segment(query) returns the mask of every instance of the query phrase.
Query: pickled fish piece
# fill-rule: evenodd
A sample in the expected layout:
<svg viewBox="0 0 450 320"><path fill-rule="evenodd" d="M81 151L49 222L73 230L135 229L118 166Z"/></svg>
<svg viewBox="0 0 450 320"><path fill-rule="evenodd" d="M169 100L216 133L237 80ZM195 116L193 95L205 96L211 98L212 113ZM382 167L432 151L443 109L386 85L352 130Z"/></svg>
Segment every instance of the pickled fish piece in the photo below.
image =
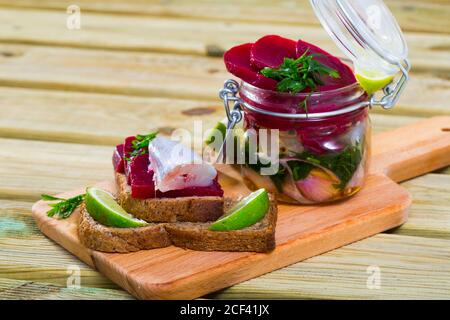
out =
<svg viewBox="0 0 450 320"><path fill-rule="evenodd" d="M211 185L217 174L216 169L210 164L204 162L202 158L193 151L182 144L163 137L157 137L150 142L148 147L150 164L154 171L154 175L153 179L157 190L164 192L172 190L178 190L193 187L202 187Z"/></svg>

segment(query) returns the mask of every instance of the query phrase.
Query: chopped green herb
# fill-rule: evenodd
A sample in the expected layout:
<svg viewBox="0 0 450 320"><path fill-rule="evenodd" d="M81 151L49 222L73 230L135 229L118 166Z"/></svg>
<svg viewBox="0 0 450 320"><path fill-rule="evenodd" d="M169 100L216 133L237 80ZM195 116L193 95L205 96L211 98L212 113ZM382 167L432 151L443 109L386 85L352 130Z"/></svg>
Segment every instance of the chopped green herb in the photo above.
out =
<svg viewBox="0 0 450 320"><path fill-rule="evenodd" d="M261 70L261 74L267 77L278 81L277 90L283 92L297 93L309 88L312 90L316 89L317 85L323 84L321 76L326 75L335 78L339 78L340 76L338 71L328 67L313 58L319 55L313 54L308 55L308 50L302 56L296 59L289 58L285 58L282 64L277 68L271 68L267 67Z"/></svg>
<svg viewBox="0 0 450 320"><path fill-rule="evenodd" d="M300 161L292 160L287 162L292 172L293 178L296 181L305 179L309 174L310 172L314 167L315 166L311 164L306 162Z"/></svg>
<svg viewBox="0 0 450 320"><path fill-rule="evenodd" d="M312 92L308 94L302 102L300 102L299 107L303 109L305 112L307 117L308 115L308 103L310 96L311 98Z"/></svg>
<svg viewBox="0 0 450 320"><path fill-rule="evenodd" d="M66 199L55 197L50 195L44 194L42 194L41 197L42 200L47 201L51 201L64 200Z"/></svg>
<svg viewBox="0 0 450 320"><path fill-rule="evenodd" d="M347 147L342 151L338 153L330 153L322 155L315 155L307 151L297 154L297 158L319 165L328 169L334 173L339 178L340 182L334 186L337 188L343 189L352 177L359 165L362 159L362 151L360 143L355 145L351 145ZM299 170L299 174L304 172Z"/></svg>
<svg viewBox="0 0 450 320"><path fill-rule="evenodd" d="M125 156L124 159L129 162L131 158L138 155L145 154L148 152L147 149L150 142L157 136L158 132L156 131L145 135L137 134L136 139L132 141L132 148L135 149L131 152L129 152L128 156Z"/></svg>
<svg viewBox="0 0 450 320"><path fill-rule="evenodd" d="M67 199L62 198L58 198L47 194L42 194L41 196L42 200L47 201L56 201L58 202L48 204L52 208L46 212L49 217L57 216L63 219L68 218L73 212L81 203L83 200L85 195L83 194Z"/></svg>

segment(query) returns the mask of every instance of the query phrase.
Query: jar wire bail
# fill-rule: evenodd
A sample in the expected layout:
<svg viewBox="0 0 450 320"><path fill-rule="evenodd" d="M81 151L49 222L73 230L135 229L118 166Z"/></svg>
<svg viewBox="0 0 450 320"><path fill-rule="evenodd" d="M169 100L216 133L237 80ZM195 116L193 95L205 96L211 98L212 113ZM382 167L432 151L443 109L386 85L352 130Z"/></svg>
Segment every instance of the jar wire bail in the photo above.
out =
<svg viewBox="0 0 450 320"><path fill-rule="evenodd" d="M224 106L228 121L225 136L217 157L216 162L223 161L226 145L226 143L230 137L232 131L236 125L238 123L243 119L241 106L243 102L237 95L239 91L239 83L234 80L230 79L225 82L223 87L219 93L219 97L223 100ZM233 102L233 106L230 111L230 102Z"/></svg>

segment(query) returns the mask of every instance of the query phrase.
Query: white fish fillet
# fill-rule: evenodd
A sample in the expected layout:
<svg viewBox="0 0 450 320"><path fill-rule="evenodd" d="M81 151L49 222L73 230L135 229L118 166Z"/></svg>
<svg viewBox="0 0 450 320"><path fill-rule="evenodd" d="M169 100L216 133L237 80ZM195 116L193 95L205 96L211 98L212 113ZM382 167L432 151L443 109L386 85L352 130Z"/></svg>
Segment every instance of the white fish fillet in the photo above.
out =
<svg viewBox="0 0 450 320"><path fill-rule="evenodd" d="M150 142L148 147L150 164L154 172L154 178L156 189L164 192L172 190L177 190L197 186L199 187L212 185L214 179L217 175L216 169L211 165L203 161L202 158L193 151L182 144L163 137L157 137Z"/></svg>

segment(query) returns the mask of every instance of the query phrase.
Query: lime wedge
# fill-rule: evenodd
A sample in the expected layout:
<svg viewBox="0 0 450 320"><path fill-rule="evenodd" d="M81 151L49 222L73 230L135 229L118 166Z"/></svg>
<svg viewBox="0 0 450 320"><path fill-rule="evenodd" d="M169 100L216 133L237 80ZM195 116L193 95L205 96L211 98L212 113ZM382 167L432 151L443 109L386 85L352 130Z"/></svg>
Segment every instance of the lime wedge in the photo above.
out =
<svg viewBox="0 0 450 320"><path fill-rule="evenodd" d="M218 130L220 133L222 138L222 142L225 137L227 130L228 119L225 116L225 118L218 122L217 123L212 129L213 129L204 141L205 145L208 145L215 141L214 140L215 136L214 135L215 131L213 130ZM239 121L234 127L233 134L235 139L240 138L239 136L243 134L244 130L243 125L243 121Z"/></svg>
<svg viewBox="0 0 450 320"><path fill-rule="evenodd" d="M221 218L210 225L209 230L214 231L218 231L239 230L250 226L261 220L266 214L269 208L269 199L267 191L264 189L259 189L241 200L236 204Z"/></svg>
<svg viewBox="0 0 450 320"><path fill-rule="evenodd" d="M147 222L133 217L133 216L128 213L118 204L110 193L94 187L91 187L86 189L85 203L88 213L97 221L102 224L107 226L123 228L134 227L139 227L146 226Z"/></svg>
<svg viewBox="0 0 450 320"><path fill-rule="evenodd" d="M376 72L365 71L364 73L359 72L356 73L356 77L358 81L361 86L368 94L372 94L379 90L380 90L390 83L393 80L394 76L392 75L381 74Z"/></svg>
<svg viewBox="0 0 450 320"><path fill-rule="evenodd" d="M221 121L215 125L210 133L204 141L205 145L209 145L214 142L215 137L215 133L217 129L220 133L222 137L222 142L224 138L225 137L227 128L225 123Z"/></svg>

